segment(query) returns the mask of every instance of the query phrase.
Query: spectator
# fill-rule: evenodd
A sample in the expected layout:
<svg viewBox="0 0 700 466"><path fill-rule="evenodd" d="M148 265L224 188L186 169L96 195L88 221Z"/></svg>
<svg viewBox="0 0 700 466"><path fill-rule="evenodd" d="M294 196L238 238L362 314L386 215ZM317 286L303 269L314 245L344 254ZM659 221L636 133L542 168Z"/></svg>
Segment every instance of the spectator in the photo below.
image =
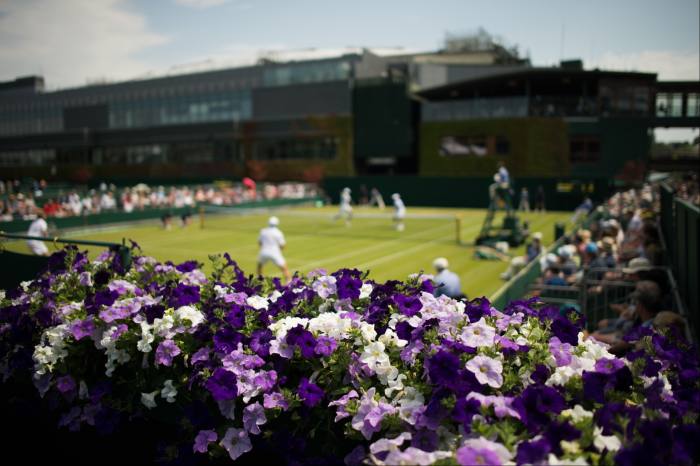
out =
<svg viewBox="0 0 700 466"><path fill-rule="evenodd" d="M433 266L437 273L433 280L436 285L434 292L435 297L445 295L451 298L458 299L464 299L465 297L461 289L461 285L459 276L448 269L449 265L448 260L442 256L433 260Z"/></svg>
<svg viewBox="0 0 700 466"><path fill-rule="evenodd" d="M539 256L542 251L542 232L535 232L532 236L532 242L527 246L525 255L514 257L511 262L507 271L501 274L500 278L504 280L509 280L521 270L529 263Z"/></svg>
<svg viewBox="0 0 700 466"><path fill-rule="evenodd" d="M612 341L608 338L598 335L598 338L594 333L593 337L601 341L613 344L609 350L613 354L619 355L629 351L632 347L628 342L624 341L623 337L636 327L651 327L657 314L661 311L661 292L659 287L655 282L643 280L637 283L635 289L631 296L634 309L634 324L624 333L620 332L613 334Z"/></svg>

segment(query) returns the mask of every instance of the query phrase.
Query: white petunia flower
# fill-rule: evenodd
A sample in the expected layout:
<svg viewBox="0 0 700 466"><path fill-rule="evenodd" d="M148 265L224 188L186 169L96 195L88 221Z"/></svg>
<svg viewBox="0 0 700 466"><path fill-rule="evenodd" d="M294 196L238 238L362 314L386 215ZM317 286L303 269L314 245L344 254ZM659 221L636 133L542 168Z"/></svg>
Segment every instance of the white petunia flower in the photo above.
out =
<svg viewBox="0 0 700 466"><path fill-rule="evenodd" d="M570 417L573 421L575 423L585 419L591 418L593 417L593 413L584 409L581 405L577 404L571 409L567 409L561 412L562 416Z"/></svg>
<svg viewBox="0 0 700 466"><path fill-rule="evenodd" d="M376 366L389 364L389 358L385 351L385 345L380 342L374 342L364 347L363 352L360 357L360 361L362 362L374 370Z"/></svg>
<svg viewBox="0 0 700 466"><path fill-rule="evenodd" d="M268 309L268 299L261 296L255 295L247 298L246 301L247 304L257 310Z"/></svg>
<svg viewBox="0 0 700 466"><path fill-rule="evenodd" d="M359 299L364 299L370 297L371 294L373 290L373 286L369 283L363 283L363 284L360 289L360 294Z"/></svg>
<svg viewBox="0 0 700 466"><path fill-rule="evenodd" d="M621 445L619 438L614 435L606 436L602 434L602 429L596 426L594 429L594 436L593 443L596 448L601 452L607 449L607 450L611 452L615 452L620 449Z"/></svg>
<svg viewBox="0 0 700 466"><path fill-rule="evenodd" d="M154 340L154 336L151 332L152 327L145 320L140 323L142 335L141 339L137 343L137 349L141 352L147 353L152 351L152 347L151 344Z"/></svg>
<svg viewBox="0 0 700 466"><path fill-rule="evenodd" d="M141 401L144 406L149 409L155 408L158 405L155 401L155 396L159 393L156 389L156 391L148 393L141 393Z"/></svg>
<svg viewBox="0 0 700 466"><path fill-rule="evenodd" d="M171 403L175 403L175 398L178 392L176 388L173 385L172 380L169 379L164 382L164 386L160 393L161 393L161 397L165 398L167 402Z"/></svg>
<svg viewBox="0 0 700 466"><path fill-rule="evenodd" d="M191 327L196 327L205 320L204 314L195 308L191 306L182 306L175 311L175 318L180 321L189 320Z"/></svg>

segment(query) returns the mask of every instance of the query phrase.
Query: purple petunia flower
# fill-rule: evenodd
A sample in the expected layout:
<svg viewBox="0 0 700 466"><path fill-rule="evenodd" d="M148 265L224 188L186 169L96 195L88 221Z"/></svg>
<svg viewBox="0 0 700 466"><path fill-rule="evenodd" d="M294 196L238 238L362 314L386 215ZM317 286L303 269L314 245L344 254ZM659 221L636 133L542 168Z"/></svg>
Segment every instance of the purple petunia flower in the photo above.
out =
<svg viewBox="0 0 700 466"><path fill-rule="evenodd" d="M421 309L423 306L418 296L406 296L402 294L395 294L393 297L393 301L397 306L400 313L409 317L416 315Z"/></svg>
<svg viewBox="0 0 700 466"><path fill-rule="evenodd" d="M561 412L565 406L565 401L561 394L555 389L547 386L533 384L528 386L513 402L513 407L518 413L521 419L530 430L537 430L548 423L551 415L555 415Z"/></svg>
<svg viewBox="0 0 700 466"><path fill-rule="evenodd" d="M211 393L214 399L217 401L234 399L237 395L237 380L236 375L231 372L221 368L217 368L209 379L205 382L205 386Z"/></svg>
<svg viewBox="0 0 700 466"><path fill-rule="evenodd" d="M360 279L350 275L351 274L344 273L337 281L336 286L337 290L337 294L340 299L355 299L359 298L360 294L360 289L362 285L362 281Z"/></svg>
<svg viewBox="0 0 700 466"><path fill-rule="evenodd" d="M243 307L235 304L232 304L229 311L225 315L224 320L235 329L242 328L245 324L245 311Z"/></svg>
<svg viewBox="0 0 700 466"><path fill-rule="evenodd" d="M459 370L460 364L459 358L455 355L449 352L440 350L425 362L429 378L435 385L451 386L454 379L455 373Z"/></svg>
<svg viewBox="0 0 700 466"><path fill-rule="evenodd" d="M76 383L74 379L69 375L61 377L56 380L56 387L61 394L67 394L73 392L76 388Z"/></svg>
<svg viewBox="0 0 700 466"><path fill-rule="evenodd" d="M333 295L337 293L336 277L332 276L327 276L323 275L325 276L321 276L312 283L312 288L321 298L326 299Z"/></svg>
<svg viewBox="0 0 700 466"><path fill-rule="evenodd" d="M524 441L519 444L517 448L516 459L517 464L541 464L551 450L551 446L545 437L540 439L531 441Z"/></svg>
<svg viewBox="0 0 700 466"><path fill-rule="evenodd" d="M279 408L283 410L287 410L289 405L284 396L281 392L273 392L264 394L263 399L263 405L265 409L270 409Z"/></svg>
<svg viewBox="0 0 700 466"><path fill-rule="evenodd" d="M347 417L351 416L351 414L347 412L346 408L348 403L351 399L358 398L358 393L354 390L350 391L337 400L330 402L328 406L337 406L336 415L334 421L337 422Z"/></svg>
<svg viewBox="0 0 700 466"><path fill-rule="evenodd" d="M263 329L259 329L252 332L250 342L249 344L251 349L260 357L268 357L270 353L270 342L273 338L273 333L269 329L265 328Z"/></svg>
<svg viewBox="0 0 700 466"><path fill-rule="evenodd" d="M478 381L483 385L488 385L495 388L499 388L503 383L503 377L502 375L503 367L501 362L495 359L482 355L478 355L467 362L466 369L473 373Z"/></svg>
<svg viewBox="0 0 700 466"><path fill-rule="evenodd" d="M552 354L558 367L565 366L571 364L572 358L572 348L571 344L567 343L562 343L558 337L555 336L550 339L549 346L550 353Z"/></svg>
<svg viewBox="0 0 700 466"><path fill-rule="evenodd" d="M333 353L337 347L337 343L335 339L331 337L320 336L317 341L314 351L317 355L327 357Z"/></svg>
<svg viewBox="0 0 700 466"><path fill-rule="evenodd" d="M302 325L297 325L297 326L289 330L286 335L286 343L291 346L295 346L299 348L303 357L307 359L311 358L315 356L315 349L317 342L312 333L307 330L306 331Z"/></svg>
<svg viewBox="0 0 700 466"><path fill-rule="evenodd" d="M226 433L220 444L229 454L230 458L234 461L242 455L252 449L252 445L247 432L243 429L229 428Z"/></svg>
<svg viewBox="0 0 700 466"><path fill-rule="evenodd" d="M264 425L267 421L263 406L256 402L243 409L243 421L244 429L251 434L256 435L261 433L259 426Z"/></svg>
<svg viewBox="0 0 700 466"><path fill-rule="evenodd" d="M74 321L70 327L70 331L74 337L78 341L87 336L91 336L95 330L94 317L90 316L83 320Z"/></svg>
<svg viewBox="0 0 700 466"><path fill-rule="evenodd" d="M486 448L475 448L468 446L463 446L457 450L456 455L457 462L462 466L485 465L499 465L503 464L500 459L497 453Z"/></svg>
<svg viewBox="0 0 700 466"><path fill-rule="evenodd" d="M173 358L181 353L181 350L173 340L167 339L160 343L156 351L155 358L156 364L160 364L166 366L171 366L172 364Z"/></svg>
<svg viewBox="0 0 700 466"><path fill-rule="evenodd" d="M578 346L578 334L580 329L577 325L573 323L567 318L558 316L552 322L551 328L552 332L561 342L570 344L573 346Z"/></svg>
<svg viewBox="0 0 700 466"><path fill-rule="evenodd" d="M595 366L595 370L600 373L607 374L612 374L616 372L620 369L625 366L624 361L620 359L613 359L603 358L596 361Z"/></svg>
<svg viewBox="0 0 700 466"><path fill-rule="evenodd" d="M172 294L171 305L175 307L179 307L188 305L196 303L200 301L200 290L199 286L191 286L181 283L173 290Z"/></svg>
<svg viewBox="0 0 700 466"><path fill-rule="evenodd" d="M325 394L323 390L317 385L313 383L309 382L308 378L303 377L300 382L298 389L298 394L304 405L308 407L313 407L320 403L323 398Z"/></svg>
<svg viewBox="0 0 700 466"><path fill-rule="evenodd" d="M218 437L214 430L200 430L196 437L194 442L193 451L197 453L207 453L209 444L216 441Z"/></svg>
<svg viewBox="0 0 700 466"><path fill-rule="evenodd" d="M209 360L209 356L210 350L208 347L203 347L201 348L195 352L190 359L191 364L195 364L199 362L205 362Z"/></svg>

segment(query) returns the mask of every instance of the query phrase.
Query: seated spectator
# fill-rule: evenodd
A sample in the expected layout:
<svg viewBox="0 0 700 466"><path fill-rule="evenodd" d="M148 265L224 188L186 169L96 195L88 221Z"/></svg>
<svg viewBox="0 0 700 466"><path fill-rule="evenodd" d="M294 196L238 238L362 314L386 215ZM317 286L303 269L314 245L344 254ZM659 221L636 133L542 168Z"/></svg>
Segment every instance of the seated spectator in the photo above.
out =
<svg viewBox="0 0 700 466"><path fill-rule="evenodd" d="M661 291L659 287L655 282L643 280L638 282L635 287L635 291L631 295L634 311L633 324L623 331L618 332L608 335L602 335L597 332L591 335L597 340L611 344L610 352L617 355L623 354L633 348L628 342L624 341L623 337L637 327L651 327L657 314L661 311Z"/></svg>
<svg viewBox="0 0 700 466"><path fill-rule="evenodd" d="M544 284L548 286L567 286L568 284L566 281L559 265L555 264L547 269L544 276Z"/></svg>
<svg viewBox="0 0 700 466"><path fill-rule="evenodd" d="M592 200L587 196L582 203L575 209L574 214L569 222L576 224L580 218L587 216L593 208L593 204Z"/></svg>
<svg viewBox="0 0 700 466"><path fill-rule="evenodd" d="M433 279L436 286L433 294L437 297L438 296L445 295L451 298L458 299L462 299L466 298L461 289L460 279L458 275L448 269L449 265L448 260L442 256L434 260L433 265L437 273Z"/></svg>
<svg viewBox="0 0 700 466"><path fill-rule="evenodd" d="M501 279L505 280L509 280L525 267L526 265L539 256L542 251L542 232L535 232L532 236L532 242L527 247L525 256L518 256L513 258L507 271L500 275Z"/></svg>

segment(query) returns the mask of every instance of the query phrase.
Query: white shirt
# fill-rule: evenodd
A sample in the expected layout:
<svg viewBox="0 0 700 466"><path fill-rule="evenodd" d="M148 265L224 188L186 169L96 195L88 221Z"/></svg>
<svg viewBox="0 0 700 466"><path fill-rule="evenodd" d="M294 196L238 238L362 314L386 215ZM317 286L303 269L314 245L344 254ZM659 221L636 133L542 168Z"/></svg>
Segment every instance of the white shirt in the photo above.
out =
<svg viewBox="0 0 700 466"><path fill-rule="evenodd" d="M278 254L282 252L280 248L286 244L283 233L276 227L267 227L260 230L259 241L261 247L260 252L270 254Z"/></svg>
<svg viewBox="0 0 700 466"><path fill-rule="evenodd" d="M395 198L393 201L396 212L397 215L401 215L405 213L405 206L401 198Z"/></svg>
<svg viewBox="0 0 700 466"><path fill-rule="evenodd" d="M46 222L43 218L36 218L31 224L26 235L31 236L41 236L39 237L47 236L48 232L48 226Z"/></svg>
<svg viewBox="0 0 700 466"><path fill-rule="evenodd" d="M345 207L349 207L351 202L351 196L349 193L345 192L344 192L342 193L341 194L341 206Z"/></svg>

